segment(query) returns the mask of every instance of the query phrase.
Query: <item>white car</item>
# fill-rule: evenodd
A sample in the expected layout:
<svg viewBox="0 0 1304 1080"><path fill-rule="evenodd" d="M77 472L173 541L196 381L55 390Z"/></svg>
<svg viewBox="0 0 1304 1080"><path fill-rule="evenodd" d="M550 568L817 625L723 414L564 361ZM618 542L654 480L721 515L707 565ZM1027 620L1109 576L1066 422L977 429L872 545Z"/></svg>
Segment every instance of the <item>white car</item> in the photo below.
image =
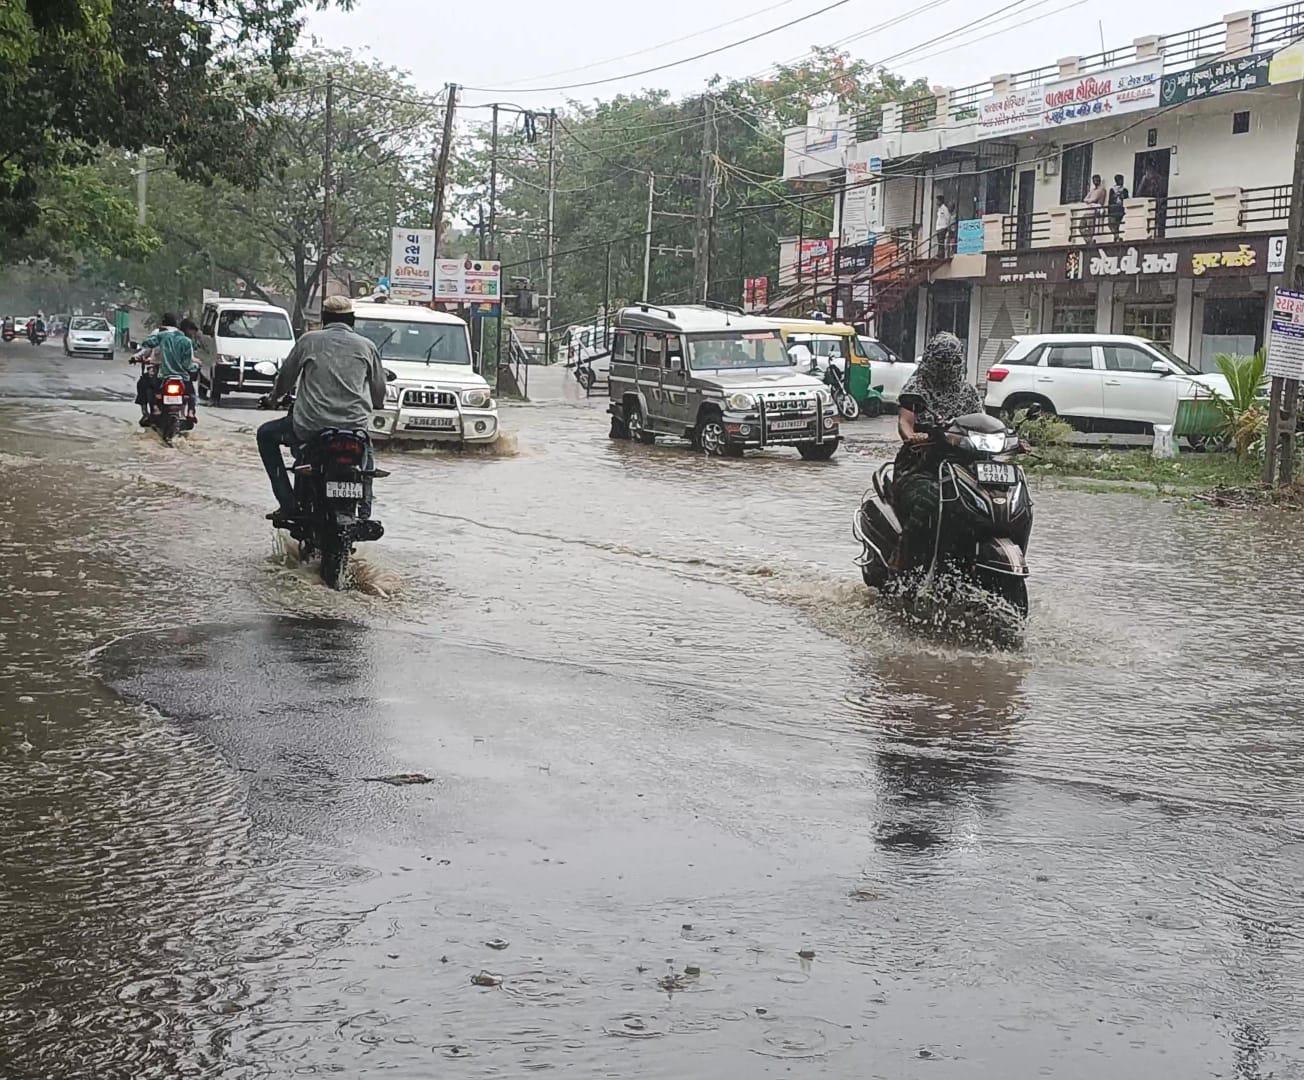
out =
<svg viewBox="0 0 1304 1080"><path fill-rule="evenodd" d="M200 323L200 335L195 358L200 367L201 393L207 393L209 402L216 407L227 393L267 394L273 386L281 362L295 346L295 336L289 314L284 308L258 300L213 297L205 301Z"/></svg>
<svg viewBox="0 0 1304 1080"><path fill-rule="evenodd" d="M1121 335L1095 335L1044 334L1015 337L1013 346L987 373L986 406L989 412L1008 415L1034 406L1073 421L1079 427L1107 429L1146 429L1155 424L1174 424L1180 400L1220 394L1229 398L1230 388L1224 375L1200 372L1161 345L1144 338Z"/></svg>
<svg viewBox="0 0 1304 1080"><path fill-rule="evenodd" d="M487 381L473 369L468 327L464 320L443 312L398 303L354 301L355 330L375 343L386 371L394 376L388 385L385 406L372 415L372 438L483 445L493 443L499 436L498 408Z"/></svg>
<svg viewBox="0 0 1304 1080"><path fill-rule="evenodd" d="M64 351L67 356L83 353L95 354L109 360L114 357L115 337L113 328L106 319L98 317L75 316L70 319L67 333L64 340Z"/></svg>
<svg viewBox="0 0 1304 1080"><path fill-rule="evenodd" d="M885 404L898 405L901 390L915 372L917 365L913 362L903 360L875 338L860 334L859 341L870 360L870 371L869 382L872 387L882 387L882 399Z"/></svg>

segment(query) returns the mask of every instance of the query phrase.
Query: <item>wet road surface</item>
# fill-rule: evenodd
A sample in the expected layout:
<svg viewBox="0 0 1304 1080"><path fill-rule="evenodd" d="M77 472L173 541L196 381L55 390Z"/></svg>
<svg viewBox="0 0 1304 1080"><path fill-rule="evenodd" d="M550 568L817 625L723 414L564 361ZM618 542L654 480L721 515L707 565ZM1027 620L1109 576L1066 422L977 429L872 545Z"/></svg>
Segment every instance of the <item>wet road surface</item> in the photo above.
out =
<svg viewBox="0 0 1304 1080"><path fill-rule="evenodd" d="M574 1077L1292 1077L1304 1075L1304 816L1301 812L1301 550L1297 520L1214 514L1128 495L1039 491L1030 628L1017 649L973 648L904 624L860 587L848 520L874 463L888 454L887 424L860 424L850 452L820 466L783 452L743 461L704 461L683 448L611 444L601 412L550 372L531 381L551 401L503 409L509 444L498 453L391 452L376 506L389 534L365 553L364 592L334 595L276 551L251 431L265 416L240 403L202 411L199 430L174 452L135 427L128 368L18 346L0 350L0 570L5 588L0 689L0 1077L519 1077L543 1070Z"/></svg>

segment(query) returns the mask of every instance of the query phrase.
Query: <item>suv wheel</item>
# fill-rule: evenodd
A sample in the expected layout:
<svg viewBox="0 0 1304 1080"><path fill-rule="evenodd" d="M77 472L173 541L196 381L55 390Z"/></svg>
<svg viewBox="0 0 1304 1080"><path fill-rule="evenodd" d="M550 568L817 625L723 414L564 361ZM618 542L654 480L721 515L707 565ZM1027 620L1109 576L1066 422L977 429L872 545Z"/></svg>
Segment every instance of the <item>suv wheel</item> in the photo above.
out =
<svg viewBox="0 0 1304 1080"><path fill-rule="evenodd" d="M838 447L840 439L830 439L822 443L806 443L798 445L798 451L803 459L809 461L827 461L832 458Z"/></svg>
<svg viewBox="0 0 1304 1080"><path fill-rule="evenodd" d="M736 444L730 444L721 416L713 412L709 412L700 419L694 432L693 442L695 446L708 456L739 456L742 452L742 448Z"/></svg>
<svg viewBox="0 0 1304 1080"><path fill-rule="evenodd" d="M625 423L630 439L647 445L655 444L655 434L646 430L641 408L637 403L627 406Z"/></svg>

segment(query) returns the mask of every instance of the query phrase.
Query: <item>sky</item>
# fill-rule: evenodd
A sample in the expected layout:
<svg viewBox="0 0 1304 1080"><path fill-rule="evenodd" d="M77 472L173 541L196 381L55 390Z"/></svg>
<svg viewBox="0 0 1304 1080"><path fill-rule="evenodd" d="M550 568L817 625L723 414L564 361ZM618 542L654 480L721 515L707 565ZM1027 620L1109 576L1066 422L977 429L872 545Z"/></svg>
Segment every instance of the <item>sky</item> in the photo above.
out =
<svg viewBox="0 0 1304 1080"><path fill-rule="evenodd" d="M646 6L589 0L491 0L482 7L435 6L428 0L357 0L353 10L315 12L308 18L307 35L323 47L349 47L410 72L418 89L435 94L448 82L487 89L463 92L467 104L504 100L539 109L573 100L602 99L648 87L667 88L675 98L699 93L716 74L731 78L763 73L770 64L798 59L812 47L847 40L846 50L909 77L927 76L931 84L958 87L984 81L992 75L1051 64L1063 56L1094 53L1105 47L1120 47L1145 34L1164 34L1211 23L1240 8L1229 0L1146 0L1146 4L1084 4L1077 0L719 0L661 0ZM832 7L755 41L664 70L630 77L630 73L693 56ZM615 77L619 80L586 87L532 93L529 89ZM990 19L966 30L961 27L990 15Z"/></svg>

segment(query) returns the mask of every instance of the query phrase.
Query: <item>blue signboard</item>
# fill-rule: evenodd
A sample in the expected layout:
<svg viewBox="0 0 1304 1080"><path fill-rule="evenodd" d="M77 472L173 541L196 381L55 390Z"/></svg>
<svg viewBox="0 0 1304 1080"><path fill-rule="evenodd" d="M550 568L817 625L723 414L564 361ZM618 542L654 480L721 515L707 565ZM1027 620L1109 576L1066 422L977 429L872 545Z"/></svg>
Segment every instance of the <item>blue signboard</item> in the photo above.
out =
<svg viewBox="0 0 1304 1080"><path fill-rule="evenodd" d="M984 237L983 220L979 219L965 219L957 222L957 240L956 253L960 255L971 254L981 254L984 249Z"/></svg>

